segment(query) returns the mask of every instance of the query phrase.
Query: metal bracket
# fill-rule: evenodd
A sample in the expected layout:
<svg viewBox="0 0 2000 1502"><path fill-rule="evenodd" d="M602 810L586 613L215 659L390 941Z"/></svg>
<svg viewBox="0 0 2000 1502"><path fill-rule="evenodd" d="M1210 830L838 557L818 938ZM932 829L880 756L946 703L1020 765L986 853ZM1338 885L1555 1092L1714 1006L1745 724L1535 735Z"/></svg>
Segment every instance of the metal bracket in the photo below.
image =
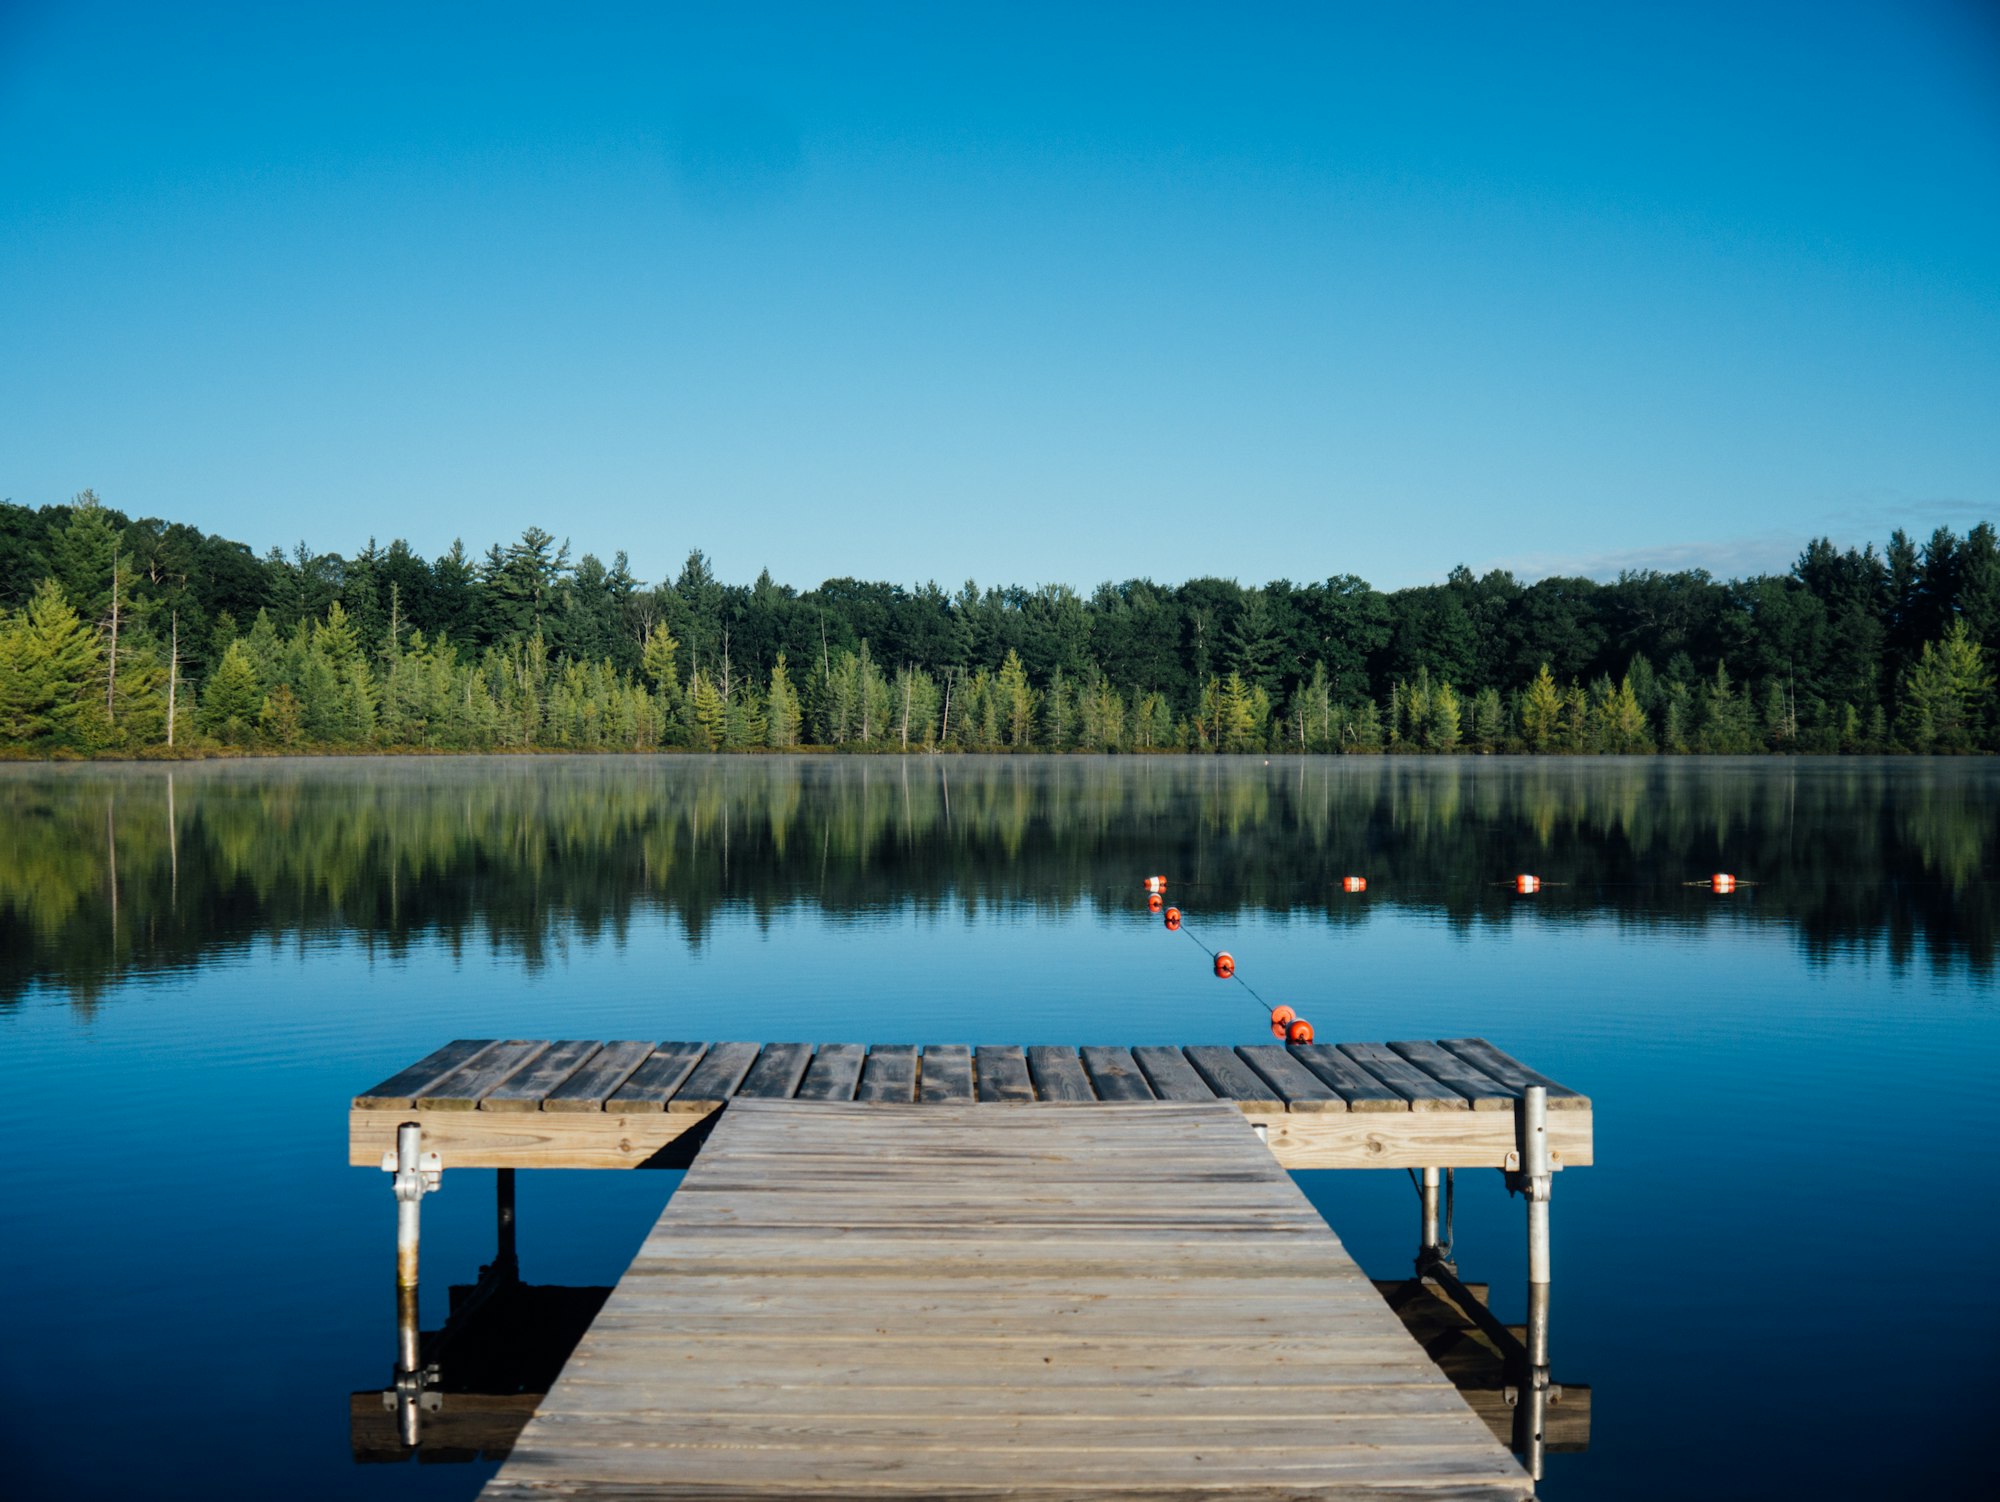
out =
<svg viewBox="0 0 2000 1502"><path fill-rule="evenodd" d="M384 1152L381 1162L382 1171L394 1175L393 1190L398 1199L417 1200L425 1193L440 1190L442 1166L440 1155L435 1151L419 1152L412 1167L406 1171L401 1163L398 1149L392 1147Z"/></svg>
<svg viewBox="0 0 2000 1502"><path fill-rule="evenodd" d="M1269 1128L1267 1123L1251 1122L1252 1129L1260 1141L1268 1145L1269 1137Z"/></svg>
<svg viewBox="0 0 2000 1502"><path fill-rule="evenodd" d="M1510 1150L1505 1155L1502 1167L1503 1171L1513 1175L1521 1170L1521 1153L1517 1150ZM1551 1171L1560 1171L1564 1166L1559 1151L1551 1149L1549 1153L1549 1164Z"/></svg>

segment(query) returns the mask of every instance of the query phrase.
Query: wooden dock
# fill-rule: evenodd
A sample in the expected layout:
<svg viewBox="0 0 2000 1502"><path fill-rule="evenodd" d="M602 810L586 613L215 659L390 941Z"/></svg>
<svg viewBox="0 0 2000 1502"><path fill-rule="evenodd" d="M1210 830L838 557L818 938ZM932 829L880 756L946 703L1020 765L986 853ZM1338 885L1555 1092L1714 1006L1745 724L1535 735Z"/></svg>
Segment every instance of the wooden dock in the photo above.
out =
<svg viewBox="0 0 2000 1502"><path fill-rule="evenodd" d="M715 1113L736 1100L942 1105L1229 1102L1264 1128L1270 1150L1284 1168L1509 1168L1518 1149L1516 1109L1526 1087L1540 1085L1548 1092L1548 1143L1557 1168L1591 1163L1593 1115L1589 1098L1541 1075L1481 1038L1410 1042L1247 1046L1040 1047L773 1043L621 1042L474 1039L453 1041L354 1099L350 1115L350 1163L372 1166L394 1149L399 1123L420 1120L425 1144L449 1168L618 1168L683 1165Z"/></svg>
<svg viewBox="0 0 2000 1502"><path fill-rule="evenodd" d="M444 1396L417 1324L418 1206L450 1168L497 1168L501 1264L511 1267L515 1169L693 1166L486 1493L501 1498L1182 1497L1485 1499L1531 1496L1561 1393L1548 1373L1549 1197L1554 1172L1593 1161L1592 1102L1480 1038L1376 1044L1098 1047L455 1040L352 1100L349 1161L391 1171L398 1212L398 1354L394 1387L380 1396L407 1451ZM1445 1297L1449 1344L1471 1331L1506 1368L1477 1416L1288 1178L1293 1168L1421 1169L1418 1277ZM1450 1261L1452 1171L1497 1168L1528 1203L1528 1316L1517 1331L1488 1311ZM1489 1430L1510 1419L1517 1464Z"/></svg>
<svg viewBox="0 0 2000 1502"><path fill-rule="evenodd" d="M1532 1494L1528 1477L1406 1331L1230 1100L1106 1102L1097 1110L997 1110L968 1101L886 1104L747 1098L738 1092L635 1260L483 1496L525 1502L528 1498L1175 1497L1514 1499Z"/></svg>

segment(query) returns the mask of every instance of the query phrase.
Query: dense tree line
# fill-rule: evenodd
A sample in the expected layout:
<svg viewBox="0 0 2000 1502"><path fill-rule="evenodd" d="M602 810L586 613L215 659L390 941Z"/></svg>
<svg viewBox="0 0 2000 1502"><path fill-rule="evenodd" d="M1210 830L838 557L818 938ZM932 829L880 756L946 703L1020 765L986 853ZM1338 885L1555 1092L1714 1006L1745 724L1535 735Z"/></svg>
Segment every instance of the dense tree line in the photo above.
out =
<svg viewBox="0 0 2000 1502"><path fill-rule="evenodd" d="M2000 745L1989 653L2000 648L2000 546L1989 523L1962 538L1942 527L1920 545L1899 530L1881 552L1812 542L1788 573L1721 582L1702 571L1624 573L1615 583L1454 570L1445 583L1382 593L1354 576L1246 587L1227 580L1104 583L1087 596L1065 586L940 589L835 578L804 592L762 575L748 586L722 584L697 550L672 580L646 585L619 553L609 566L536 528L475 558L460 545L428 561L402 541L343 555L253 550L178 523L128 518L86 492L65 506L0 506L0 745L41 753L146 752L157 748L728 749L805 747L1139 751L1966 752Z"/></svg>
<svg viewBox="0 0 2000 1502"><path fill-rule="evenodd" d="M575 939L618 938L661 913L697 945L722 913L959 914L981 907L1101 912L1140 922L1131 872L1166 870L1204 920L1235 913L1307 913L1358 925L1382 902L1471 925L1610 914L1622 925L1770 924L1793 934L1816 960L1880 953L1895 963L1991 976L2000 939L2000 810L1981 766L1858 759L1770 765L1754 775L1716 775L1704 764L1664 758L1498 764L1473 758L1197 759L716 758L677 764L570 757L420 764L248 762L0 773L0 1009L44 983L87 999L122 977L193 969L220 953L353 936L386 956L432 944L509 954L534 969ZM1548 885L1528 906L1500 879L1529 860ZM1745 891L1724 901L1686 880L1720 870L1744 874ZM1343 874L1369 875L1365 899L1341 893Z"/></svg>

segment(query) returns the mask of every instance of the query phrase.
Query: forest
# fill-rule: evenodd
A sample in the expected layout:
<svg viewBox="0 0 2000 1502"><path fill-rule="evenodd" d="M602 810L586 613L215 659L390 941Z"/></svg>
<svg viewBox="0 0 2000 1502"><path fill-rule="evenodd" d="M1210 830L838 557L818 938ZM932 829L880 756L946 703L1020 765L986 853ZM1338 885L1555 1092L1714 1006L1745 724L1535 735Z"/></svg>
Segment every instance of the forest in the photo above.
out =
<svg viewBox="0 0 2000 1502"><path fill-rule="evenodd" d="M621 551L608 564L536 527L477 556L460 544L429 560L400 540L352 554L253 549L182 523L131 518L86 491L61 506L0 505L0 751L13 756L198 756L238 751L740 750L1663 754L1983 752L2000 745L1991 653L2000 648L2000 549L1992 524L1845 550L1814 540L1787 573L1721 581L1701 570L1624 572L1613 582L1453 570L1443 583L1381 592L1354 575L1246 586L1230 579L1104 582L1086 595L1067 585L918 587L840 577L803 590L762 574L750 585L722 583L697 549L670 580L642 581Z"/></svg>

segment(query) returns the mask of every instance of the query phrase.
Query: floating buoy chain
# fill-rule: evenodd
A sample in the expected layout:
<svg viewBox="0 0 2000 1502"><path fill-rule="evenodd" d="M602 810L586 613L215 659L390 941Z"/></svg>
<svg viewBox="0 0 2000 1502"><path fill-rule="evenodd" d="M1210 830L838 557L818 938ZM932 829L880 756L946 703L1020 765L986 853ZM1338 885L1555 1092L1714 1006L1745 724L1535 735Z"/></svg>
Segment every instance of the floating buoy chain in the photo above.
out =
<svg viewBox="0 0 2000 1502"><path fill-rule="evenodd" d="M1234 957L1226 951L1212 949L1185 925L1184 915L1178 907L1163 907L1167 881L1164 876L1146 877L1144 884L1149 911L1163 916L1163 924L1168 931L1182 933L1211 958L1215 976L1219 979L1235 980L1270 1017L1273 1035L1282 1041L1304 1043L1313 1041L1314 1032L1310 1022L1298 1016L1293 1008L1286 1006L1271 1007L1251 985L1236 973Z"/></svg>

